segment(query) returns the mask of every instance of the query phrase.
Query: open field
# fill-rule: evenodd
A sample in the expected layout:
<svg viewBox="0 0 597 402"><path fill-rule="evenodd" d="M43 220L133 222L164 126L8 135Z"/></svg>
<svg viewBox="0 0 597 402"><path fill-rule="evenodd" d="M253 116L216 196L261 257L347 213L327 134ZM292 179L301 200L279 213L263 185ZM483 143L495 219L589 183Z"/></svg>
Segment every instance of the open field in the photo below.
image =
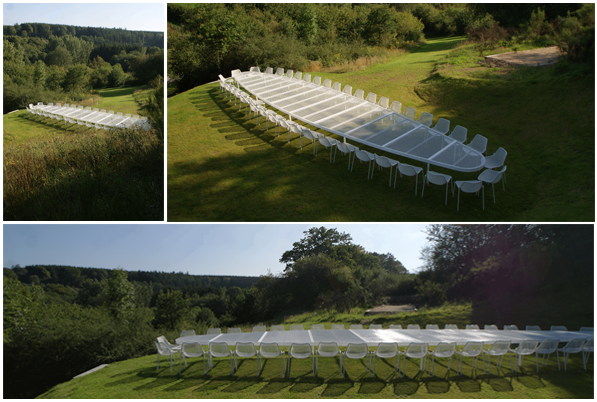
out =
<svg viewBox="0 0 597 402"><path fill-rule="evenodd" d="M493 203L491 187L485 186L485 208L483 212L480 198L470 194L461 194L460 212L456 212L456 197L448 197L448 205L444 206L444 187L428 186L421 200L421 179L415 197L413 177L399 178L395 189L388 187L389 172L376 170L372 181L366 179L366 165L355 163L353 172L347 171L347 158L338 154L334 165L329 163L329 152L319 147L319 155L313 158L311 145L306 143L300 150L298 134L291 134L288 144L286 132L277 137L272 129L265 131L264 121L259 125L222 96L218 84L207 84L170 98L168 104L168 221L531 221L594 221L594 75L569 77L556 71L533 77L531 72L518 72L511 69L491 69L475 64L480 59L452 50L463 38L434 39L405 55L360 71L341 73L320 73L316 75L397 100L419 112L426 111L434 114L434 124L440 116L451 121L451 128L460 125L467 128L469 142L477 133L489 138L488 156L502 146L508 151L506 192L502 191L502 184L495 185L497 205ZM466 174L433 168L437 172L451 174L454 180L475 180L479 173ZM420 164L364 147L360 147L407 163Z"/></svg>

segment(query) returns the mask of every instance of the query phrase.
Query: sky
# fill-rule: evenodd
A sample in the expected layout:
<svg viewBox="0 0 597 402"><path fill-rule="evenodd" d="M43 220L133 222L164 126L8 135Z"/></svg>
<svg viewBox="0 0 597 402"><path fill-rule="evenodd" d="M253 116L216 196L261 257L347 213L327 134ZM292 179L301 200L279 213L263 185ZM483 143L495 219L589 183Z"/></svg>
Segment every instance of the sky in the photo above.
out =
<svg viewBox="0 0 597 402"><path fill-rule="evenodd" d="M15 265L61 265L112 269L120 267L128 271L139 271L188 272L193 275L217 275L256 276L283 271L285 265L278 262L284 251L292 249L293 243L301 240L309 228L322 226L350 234L354 243L362 246L369 252L391 253L412 273L423 264L419 258L421 249L426 245L425 225L411 224L150 224L5 224L3 226L3 266L9 268Z"/></svg>
<svg viewBox="0 0 597 402"><path fill-rule="evenodd" d="M29 22L55 24L72 25L86 27L119 28L138 31L165 31L165 2L158 3L103 3L99 4L89 3L3 3L3 25L9 25L20 24Z"/></svg>

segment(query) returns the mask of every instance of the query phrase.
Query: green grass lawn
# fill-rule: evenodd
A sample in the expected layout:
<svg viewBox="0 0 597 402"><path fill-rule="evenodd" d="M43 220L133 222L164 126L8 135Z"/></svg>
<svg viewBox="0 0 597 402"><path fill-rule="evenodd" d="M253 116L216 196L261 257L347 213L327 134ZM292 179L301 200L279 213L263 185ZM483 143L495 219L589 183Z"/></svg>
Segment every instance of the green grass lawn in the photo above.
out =
<svg viewBox="0 0 597 402"><path fill-rule="evenodd" d="M282 378L279 359L266 360L257 377L255 359L241 359L237 373L230 377L230 363L224 359L214 359L214 368L203 376L203 364L200 358L188 359L188 367L178 377L178 364L174 365L171 374L167 358L162 357L160 368L156 371L156 354L111 364L95 373L60 384L43 394L38 398L186 398L238 399L243 398L303 398L315 399L324 398L394 398L398 397L467 399L478 398L592 398L594 393L593 357L589 361L585 372L580 355L571 355L566 371L559 371L553 355L547 366L535 371L535 358L527 357L518 373L511 373L509 359L505 357L501 370L497 369L496 362L492 360L492 374L483 373L481 360L473 374L471 359L463 359L463 377L447 369L446 359L435 360L435 378L419 371L418 360L406 359L406 377L401 377L394 372L393 360L376 360L376 376L368 377L366 360L348 360L345 379L341 376L338 359L327 358L319 360L317 376L313 377L310 360L292 360L290 378ZM316 315L312 313L302 314L287 318L283 323L287 330L291 324L302 323L306 329L313 323L322 323L329 329L332 322L349 323L382 323L385 329L391 322L429 324L455 323L464 328L471 313L471 305L459 305L447 305L439 308L423 309L416 313L404 313L393 316L363 316L364 310L356 309L349 314L323 313ZM169 340L173 342L176 335L171 335Z"/></svg>
<svg viewBox="0 0 597 402"><path fill-rule="evenodd" d="M276 137L273 129L265 131L265 124L257 125L220 95L219 84L204 85L168 99L168 221L548 221L594 221L594 75L568 79L561 75L551 79L527 79L515 72L478 66L475 58L459 56L461 60L446 57L463 38L434 39L405 55L357 72L312 74L397 100L419 112L426 111L434 114L434 124L440 116L450 120L452 128L459 124L467 128L469 142L477 133L489 138L488 155L503 147L508 151L506 192L496 185L496 204L493 203L491 187L485 187L485 208L483 212L480 198L470 194L461 194L460 212L456 212L456 197L448 199L448 205L444 206L444 188L428 186L422 199L420 178L416 197L414 177L399 178L395 189L388 187L389 172L376 170L372 180L367 180L367 166L356 163L352 172L347 170L347 158L338 154L335 164L329 164L329 152L320 147L318 157L312 157L313 145L305 144L300 150L298 135L291 135L289 144L285 132ZM452 175L454 180L475 180L479 173L460 173L433 167L433 170ZM408 163L421 164L375 150L367 149Z"/></svg>

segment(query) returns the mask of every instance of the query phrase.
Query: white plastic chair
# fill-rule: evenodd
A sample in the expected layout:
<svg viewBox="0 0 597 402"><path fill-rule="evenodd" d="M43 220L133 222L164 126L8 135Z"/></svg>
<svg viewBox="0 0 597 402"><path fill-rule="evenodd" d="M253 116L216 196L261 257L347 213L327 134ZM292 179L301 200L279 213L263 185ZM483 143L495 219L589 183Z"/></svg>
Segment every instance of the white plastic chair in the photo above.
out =
<svg viewBox="0 0 597 402"><path fill-rule="evenodd" d="M427 330L439 330L439 326L436 324L427 324L425 328Z"/></svg>
<svg viewBox="0 0 597 402"><path fill-rule="evenodd" d="M363 325L361 324L350 324L349 329L354 330L352 329L356 330L360 330L363 329Z"/></svg>
<svg viewBox="0 0 597 402"><path fill-rule="evenodd" d="M402 115L407 118L413 121L415 121L415 109L411 107L406 107Z"/></svg>
<svg viewBox="0 0 597 402"><path fill-rule="evenodd" d="M496 203L495 198L495 193L494 184L497 184L502 178L505 174L507 167L508 166L504 166L501 171L497 171L488 169L479 174L478 179L479 180L485 183L491 184L493 196L494 204ZM504 192L505 190L505 180L502 181L503 187Z"/></svg>
<svg viewBox="0 0 597 402"><path fill-rule="evenodd" d="M271 67L267 67L265 73L268 74L273 74L273 68Z"/></svg>
<svg viewBox="0 0 597 402"><path fill-rule="evenodd" d="M399 367L400 353L397 344L393 342L385 342L383 343L379 343L375 351L372 352L373 358L373 374L375 377L375 362L377 357L385 359L395 358L395 371L398 371ZM371 370L369 370L369 375L371 378Z"/></svg>
<svg viewBox="0 0 597 402"><path fill-rule="evenodd" d="M520 342L518 347L508 350L515 355L515 373L518 369L518 366L522 366L524 356L527 355L535 354L536 358L536 363L538 367L538 356L536 352L539 342L538 340L525 340Z"/></svg>
<svg viewBox="0 0 597 402"><path fill-rule="evenodd" d="M242 332L241 328L236 328L236 327L234 328L228 328L227 332L228 334L235 333L242 333Z"/></svg>
<svg viewBox="0 0 597 402"><path fill-rule="evenodd" d="M332 324L332 325L331 329L334 330L345 330L345 328L344 324Z"/></svg>
<svg viewBox="0 0 597 402"><path fill-rule="evenodd" d="M339 82L335 82L332 87L332 89L337 91L340 92L341 90L341 83Z"/></svg>
<svg viewBox="0 0 597 402"><path fill-rule="evenodd" d="M270 332L275 331L285 331L285 329L284 325L272 325L270 328Z"/></svg>
<svg viewBox="0 0 597 402"><path fill-rule="evenodd" d="M346 358L353 359L359 359L367 358L367 367L370 377L370 355L368 349L367 343L361 343L357 344L353 343L349 343L346 349L343 353L344 357L344 362L342 365L342 373L343 379L345 375L346 363Z"/></svg>
<svg viewBox="0 0 597 402"><path fill-rule="evenodd" d="M332 81L329 79L325 79L323 83L323 87L326 88L327 88L331 89Z"/></svg>
<svg viewBox="0 0 597 402"><path fill-rule="evenodd" d="M364 100L364 91L361 89L357 89L354 94L353 96L358 99L363 100Z"/></svg>
<svg viewBox="0 0 597 402"><path fill-rule="evenodd" d="M252 67L250 68L250 72L259 73L260 73L260 69L257 65L257 67Z"/></svg>
<svg viewBox="0 0 597 402"><path fill-rule="evenodd" d="M431 126L433 117L432 114L431 114L427 112L422 112L417 122L427 127L429 127Z"/></svg>
<svg viewBox="0 0 597 402"><path fill-rule="evenodd" d="M398 162L398 169L401 179L403 174L404 175L409 176L414 176L416 181L415 184L415 196L417 195L418 181L418 175L423 173L423 169L420 167L418 167L411 165ZM396 175L395 182L397 177Z"/></svg>
<svg viewBox="0 0 597 402"><path fill-rule="evenodd" d="M586 371L586 363L587 363L590 356L591 355L589 354L594 352L594 338L590 338L584 345L582 351L583 357L583 361L585 369Z"/></svg>
<svg viewBox="0 0 597 402"><path fill-rule="evenodd" d="M312 364L313 375L315 378L315 372L313 355L311 347L309 343L292 343L289 352L287 361L288 359L287 377L290 377L291 358L300 359L307 359L311 356Z"/></svg>
<svg viewBox="0 0 597 402"><path fill-rule="evenodd" d="M467 324L465 328L467 330L478 330L480 329L478 325L476 324Z"/></svg>
<svg viewBox="0 0 597 402"><path fill-rule="evenodd" d="M311 81L311 74L307 73L305 74L304 75L302 80L305 82L310 83Z"/></svg>
<svg viewBox="0 0 597 402"><path fill-rule="evenodd" d="M317 156L318 146L320 144L325 147L325 148L330 150L330 153L329 162L332 163L332 158L333 148L337 145L337 141L335 139L321 135L321 136L318 137L318 142L316 145L315 152L315 156Z"/></svg>
<svg viewBox="0 0 597 402"><path fill-rule="evenodd" d="M375 154L374 153L374 157L376 165L381 169L382 168L389 168L390 170L389 187L391 187L392 170L395 165L396 167L399 163L398 161L382 156ZM373 171L371 174L371 179L373 176Z"/></svg>
<svg viewBox="0 0 597 402"><path fill-rule="evenodd" d="M503 329L505 330L518 331L518 327L515 325L504 325Z"/></svg>
<svg viewBox="0 0 597 402"><path fill-rule="evenodd" d="M180 337L195 336L196 334L194 330L182 330L180 334Z"/></svg>
<svg viewBox="0 0 597 402"><path fill-rule="evenodd" d="M398 329L402 330L403 329L401 325L402 324L390 324L389 327L389 329Z"/></svg>
<svg viewBox="0 0 597 402"><path fill-rule="evenodd" d="M496 325L492 324L487 324L484 326L484 330L498 331L498 327Z"/></svg>
<svg viewBox="0 0 597 402"><path fill-rule="evenodd" d="M346 84L342 91L342 93L344 93L350 96L352 96L352 86Z"/></svg>
<svg viewBox="0 0 597 402"><path fill-rule="evenodd" d="M450 121L446 119L442 118L439 118L436 124L432 129L439 133L440 134L444 135L448 133L449 131Z"/></svg>
<svg viewBox="0 0 597 402"><path fill-rule="evenodd" d="M579 329L579 332L594 332L594 327L584 327L584 326Z"/></svg>
<svg viewBox="0 0 597 402"><path fill-rule="evenodd" d="M375 104L377 100L377 95L374 93L370 92L367 96L365 100L370 103Z"/></svg>
<svg viewBox="0 0 597 402"><path fill-rule="evenodd" d="M510 350L510 341L495 341L488 350L484 350L483 353L488 355L489 374L491 374L491 359L490 361L491 356L500 357L499 362L498 366L497 364L498 371L501 366L503 359L504 355L508 354ZM511 368L511 372L513 372L511 355L509 353Z"/></svg>
<svg viewBox="0 0 597 402"><path fill-rule="evenodd" d="M317 133L305 128L301 130L302 135L301 138L304 137L308 140L310 140L313 145L314 145L313 150L313 154L315 154L315 140L317 140L322 134ZM302 138L301 141L300 147L302 150Z"/></svg>
<svg viewBox="0 0 597 402"><path fill-rule="evenodd" d="M541 331L541 328L539 326L535 325L527 325L525 329L528 331Z"/></svg>
<svg viewBox="0 0 597 402"><path fill-rule="evenodd" d="M260 375L259 374L259 355L256 349L254 344L251 342L237 342L235 346L234 355L234 362L235 370L238 370L238 365L237 358L247 358L256 357L256 376Z"/></svg>
<svg viewBox="0 0 597 402"><path fill-rule="evenodd" d="M431 371L435 377L434 370L434 361L435 357L442 358L449 358L448 369L448 376L450 372L452 356L455 354L456 347L456 343L452 342L440 342L434 349L434 350L428 353L428 360L430 355L432 358L432 366ZM429 371L429 361L428 364L428 374L432 374Z"/></svg>
<svg viewBox="0 0 597 402"><path fill-rule="evenodd" d="M292 70L287 70L285 76L288 78L292 78L294 74L294 71Z"/></svg>
<svg viewBox="0 0 597 402"><path fill-rule="evenodd" d="M397 101L393 101L389 109L394 112L398 114L401 114L401 109L402 105L401 103Z"/></svg>
<svg viewBox="0 0 597 402"><path fill-rule="evenodd" d="M379 330L383 329L382 324L370 324L368 329L379 329Z"/></svg>
<svg viewBox="0 0 597 402"><path fill-rule="evenodd" d="M467 129L459 125L457 125L449 136L449 138L451 138L458 142L465 144L467 136Z"/></svg>
<svg viewBox="0 0 597 402"><path fill-rule="evenodd" d="M357 157L361 162L369 162L367 179L369 180L371 175L372 166L373 166L371 162L374 161L374 154L372 154L366 151L357 149L354 154L353 161L351 169L351 173L354 166L354 162Z"/></svg>
<svg viewBox="0 0 597 402"><path fill-rule="evenodd" d="M284 69L282 68L278 68L277 67L276 72L275 74L279 76L283 76L284 74Z"/></svg>
<svg viewBox="0 0 597 402"><path fill-rule="evenodd" d="M483 343L476 341L469 341L464 345L463 349L459 351L455 351L455 355L460 356L460 366L459 375L463 375L462 358L465 357L471 357L473 360L471 365L473 373L476 369L479 355L482 355L483 359L483 363L484 371L485 373L485 367L483 351Z"/></svg>
<svg viewBox="0 0 597 402"><path fill-rule="evenodd" d="M302 324L292 324L290 327L290 331L303 331L305 330Z"/></svg>
<svg viewBox="0 0 597 402"><path fill-rule="evenodd" d="M325 330L325 328L323 324L312 324L310 329L313 330Z"/></svg>
<svg viewBox="0 0 597 402"><path fill-rule="evenodd" d="M206 374L206 370L205 353L200 343L193 342L195 343L183 343L181 346L181 355L182 359L179 360L179 377L181 373L181 362L180 360L184 360L185 368L187 368L186 358L191 358L202 357L203 362L204 374Z"/></svg>
<svg viewBox="0 0 597 402"><path fill-rule="evenodd" d="M209 369L213 369L213 358L224 358L228 357L230 362L230 372L233 376L233 357L229 347L228 347L227 343L223 342L210 342L208 348L209 365Z"/></svg>
<svg viewBox="0 0 597 402"><path fill-rule="evenodd" d="M447 205L447 200L448 190L449 184L452 179L452 177L448 175L442 174L428 170L426 176L425 174L422 192L422 197L423 199L424 191L425 187L430 183L436 185L446 185L445 205ZM454 190L452 185L452 194L453 196Z"/></svg>
<svg viewBox="0 0 597 402"><path fill-rule="evenodd" d="M352 158L354 158L354 152L360 148L357 147L343 142L337 141L335 150L334 155L334 164L335 162L336 154L338 150L344 155L348 155L349 156L348 163L348 169L350 169L351 161Z"/></svg>
<svg viewBox="0 0 597 402"><path fill-rule="evenodd" d="M420 325L418 324L408 324L407 326L407 330L420 330Z"/></svg>
<svg viewBox="0 0 597 402"><path fill-rule="evenodd" d="M420 359L420 371L424 371L425 361L425 357L427 357L428 351L428 343L410 343L407 349L404 353L404 365L402 373L403 378L405 374L406 360L407 357L415 359Z"/></svg>
<svg viewBox="0 0 597 402"><path fill-rule="evenodd" d="M564 326L551 326L550 329L550 331L567 331L567 328Z"/></svg>
<svg viewBox="0 0 597 402"><path fill-rule="evenodd" d="M315 76L312 82L314 84L317 86L320 86L321 84L321 77L317 76Z"/></svg>
<svg viewBox="0 0 597 402"><path fill-rule="evenodd" d="M389 98L383 96L378 100L377 105L385 109L388 109L389 105Z"/></svg>
<svg viewBox="0 0 597 402"><path fill-rule="evenodd" d="M549 358L551 354L556 352L559 343L558 340L553 340L545 339L537 348L536 353L537 357L540 353L542 356L542 366L546 366L548 362ZM560 370L559 358L558 360L558 370ZM538 371L538 360L537 362L537 373Z"/></svg>
<svg viewBox="0 0 597 402"><path fill-rule="evenodd" d="M318 345L315 356L314 375L316 376L318 365L318 359L321 355L321 357L335 358L337 355L339 358L340 370L341 374L343 372L342 367L342 354L336 342L320 342Z"/></svg>
<svg viewBox="0 0 597 402"><path fill-rule="evenodd" d="M477 134L473 139L468 145L471 148L477 151L482 154L486 154L486 149L488 141L487 138L481 135Z"/></svg>
<svg viewBox="0 0 597 402"><path fill-rule="evenodd" d="M299 81L302 80L302 72L296 72L294 76L294 79L299 80Z"/></svg>
<svg viewBox="0 0 597 402"><path fill-rule="evenodd" d="M172 350L177 351L178 351L182 348L181 347L180 345L171 344L164 336L159 336L158 338L157 336L157 341L166 345L168 345L166 346Z"/></svg>
<svg viewBox="0 0 597 402"><path fill-rule="evenodd" d="M159 356L168 356L170 360L170 372L172 372L172 357L176 355L176 354L180 352L180 349L176 350L171 349L166 343L158 341L154 341L157 351L157 363L156 370L160 369L159 368L161 357Z"/></svg>
<svg viewBox="0 0 597 402"><path fill-rule="evenodd" d="M262 362L264 358L273 358L280 357L281 367L281 373L284 377L283 365L284 367L284 358L285 352L280 350L278 343L261 343L259 347L259 351L258 352Z"/></svg>
<svg viewBox="0 0 597 402"><path fill-rule="evenodd" d="M498 168L504 165L505 160L507 156L507 153L504 148L500 147L493 155L486 157L484 167L488 169L493 169Z"/></svg>
<svg viewBox="0 0 597 402"><path fill-rule="evenodd" d="M459 329L457 325L455 324L445 324L445 325L444 329L457 330Z"/></svg>
<svg viewBox="0 0 597 402"><path fill-rule="evenodd" d="M207 335L214 334L221 334L221 329L219 328L209 328L206 333Z"/></svg>
<svg viewBox="0 0 597 402"><path fill-rule="evenodd" d="M252 328L252 332L266 332L266 327L264 326L255 326Z"/></svg>
<svg viewBox="0 0 597 402"><path fill-rule="evenodd" d="M578 353L583 352L583 348L585 343L585 339L572 339L563 347L556 350L558 361L559 363L559 352L562 352L564 357L564 369L566 370L569 354ZM583 362L584 368L586 371L586 362L584 358L584 352L583 355Z"/></svg>
<svg viewBox="0 0 597 402"><path fill-rule="evenodd" d="M458 189L457 211L459 211L459 204L460 192L461 190L466 193L478 193L480 190L482 193L482 206L484 211L484 189L482 181L476 180L478 181L456 181L455 184Z"/></svg>

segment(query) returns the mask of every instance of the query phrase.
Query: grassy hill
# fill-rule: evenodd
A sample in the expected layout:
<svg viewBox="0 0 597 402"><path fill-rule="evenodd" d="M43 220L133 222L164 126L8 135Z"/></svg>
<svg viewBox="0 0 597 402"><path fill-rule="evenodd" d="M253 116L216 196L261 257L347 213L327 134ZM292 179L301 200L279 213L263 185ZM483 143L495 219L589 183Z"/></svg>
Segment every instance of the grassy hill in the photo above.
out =
<svg viewBox="0 0 597 402"><path fill-rule="evenodd" d="M434 123L441 117L451 120L451 128L460 125L467 128L469 141L478 133L488 138L488 156L502 146L508 151L506 192L496 185L496 205L492 199L491 187L485 187L485 211L479 198L469 194L461 195L460 212L456 213L456 197L448 199L448 206L444 206L444 190L435 186L427 187L421 200L421 180L415 197L413 178L405 177L397 181L396 189L388 187L388 171L376 171L372 180L366 179L366 166L356 163L352 172L347 171L347 158L338 154L335 164L329 164L329 151L320 148L318 157L313 157L310 143L299 149L299 136L293 133L288 144L286 131L277 137L273 129L266 131L264 122L258 125L221 95L218 84L204 85L168 99L168 221L546 221L594 221L594 74L575 74L577 67L566 64L540 69L487 68L476 63L481 60L470 45L454 49L464 38L433 39L407 54L362 70L339 73L311 73L398 101L417 110L417 118L422 111L433 113ZM461 173L432 168L457 180L475 180L479 173ZM388 154L403 162L421 164ZM385 154L365 147L368 151Z"/></svg>
<svg viewBox="0 0 597 402"><path fill-rule="evenodd" d="M406 375L403 379L394 373L393 360L376 360L376 375L369 378L365 361L348 360L345 379L341 377L337 359L319 359L317 377L313 377L310 360L292 360L290 378L282 378L279 359L267 359L257 378L255 359L241 359L237 372L231 377L229 362L223 359L214 359L214 368L205 376L201 359L188 359L188 367L178 377L178 364L170 373L168 360L162 356L160 368L156 371L156 354L115 363L93 373L56 386L37 398L186 398L238 399L243 398L302 398L316 399L323 398L392 398L401 397L434 399L439 398L461 399L468 398L592 398L594 391L593 358L589 359L587 371L583 370L581 355L571 355L567 371L558 371L554 355L546 366L535 372L535 359L527 357L518 373L510 373L508 358L504 360L501 371L496 370L495 361L492 362L492 375L484 374L479 361L477 373L472 375L471 359L463 359L464 376L457 376L453 370L448 374L446 359L435 360L435 378L418 371L418 361L408 360L406 364ZM355 310L350 314L310 313L287 318L284 322L286 329L292 324L301 323L308 329L312 323L323 323L327 329L332 322L348 323L383 323L385 328L391 322L405 324L410 323L455 323L461 326L470 322L471 305L450 306L432 309L422 309L416 313L405 313L392 316L363 317L364 310ZM168 335L172 343L177 335Z"/></svg>

